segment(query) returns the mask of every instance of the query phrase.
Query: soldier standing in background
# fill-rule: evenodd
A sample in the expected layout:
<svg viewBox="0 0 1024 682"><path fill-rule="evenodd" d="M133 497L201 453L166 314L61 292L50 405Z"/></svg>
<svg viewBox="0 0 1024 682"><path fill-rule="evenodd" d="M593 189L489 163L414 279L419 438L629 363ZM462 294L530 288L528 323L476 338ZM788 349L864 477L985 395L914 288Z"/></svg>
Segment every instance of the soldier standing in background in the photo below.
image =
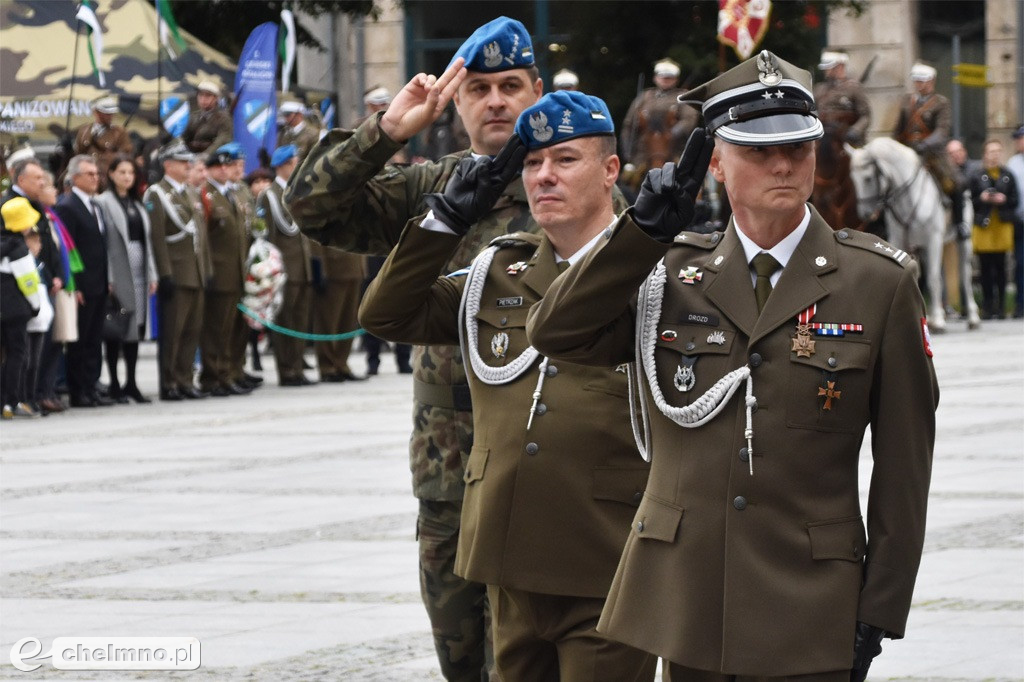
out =
<svg viewBox="0 0 1024 682"><path fill-rule="evenodd" d="M437 79L420 73L403 88L385 112L372 115L354 131L332 130L321 140L289 182L285 197L300 228L321 242L362 253L387 254L396 243L409 219L426 211L423 194L443 190L457 162L471 153L468 149L433 162L396 166L386 164L408 139L432 125L452 98L470 136L472 152L495 155L512 133L518 115L540 97L543 86L536 69L530 36L521 22L502 17L480 27L456 52L452 65ZM486 587L453 574L464 488L464 465L472 445L471 403L460 351L454 346L417 346L414 351L414 431L409 445L414 493L420 501L417 531L420 547L421 593L429 615L442 674L449 680L477 680L493 666L488 640ZM496 236L519 230L536 231L519 178L508 186L491 211L475 224L445 266L447 273L463 267Z"/></svg>
<svg viewBox="0 0 1024 682"><path fill-rule="evenodd" d="M871 118L870 106L860 82L847 76L848 55L844 52L829 50L824 50L818 67L826 78L814 85L814 95L820 118L828 135L830 128L843 135L843 141L859 146L864 143Z"/></svg>
<svg viewBox="0 0 1024 682"><path fill-rule="evenodd" d="M576 73L567 69L562 69L554 74L552 78L552 85L554 90L567 90L574 91L579 89L579 79Z"/></svg>
<svg viewBox="0 0 1024 682"><path fill-rule="evenodd" d="M100 192L105 188L108 166L117 154L132 154L133 145L129 134L123 127L113 124L113 115L118 112L117 100L110 96L98 98L92 103L93 123L82 125L77 131L73 146L74 153L92 155L96 160L100 176Z"/></svg>
<svg viewBox="0 0 1024 682"><path fill-rule="evenodd" d="M144 200L150 214L153 251L159 277L158 291L160 312L159 333L161 358L160 371L160 399L167 401L205 398L207 394L197 389L194 384L193 365L203 325L205 284L213 272L201 203L197 191L187 184L193 155L181 140L174 140L158 152L164 178L147 189Z"/></svg>
<svg viewBox="0 0 1024 682"><path fill-rule="evenodd" d="M284 119L284 124L278 135L277 144L278 148L289 145L294 145L297 150L297 157L300 163L319 139L319 130L307 122L305 118L305 107L302 102L294 100L285 100L280 107L280 111Z"/></svg>
<svg viewBox="0 0 1024 682"><path fill-rule="evenodd" d="M916 92L908 95L902 103L893 137L901 143L916 150L926 168L935 178L944 194L953 195L955 187L954 174L945 147L950 137L952 109L949 100L944 96L935 92L936 68L922 63L915 63L909 73Z"/></svg>
<svg viewBox="0 0 1024 682"><path fill-rule="evenodd" d="M191 151L200 154L213 150L231 141L233 136L233 123L230 113L219 106L220 88L210 81L203 81L198 85L197 100L198 110L191 113L182 138Z"/></svg>

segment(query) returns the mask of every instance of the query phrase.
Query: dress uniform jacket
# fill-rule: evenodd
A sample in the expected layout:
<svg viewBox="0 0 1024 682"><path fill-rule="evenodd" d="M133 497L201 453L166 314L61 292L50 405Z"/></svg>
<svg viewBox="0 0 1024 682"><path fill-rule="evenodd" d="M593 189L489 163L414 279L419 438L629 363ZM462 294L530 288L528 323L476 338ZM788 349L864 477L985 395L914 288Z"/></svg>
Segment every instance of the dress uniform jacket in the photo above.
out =
<svg viewBox="0 0 1024 682"><path fill-rule="evenodd" d="M596 368L556 361L547 365L532 426L526 429L542 358L538 358L507 384L490 385L470 370L469 381L474 403L474 443L465 471L466 489L455 571L468 580L539 593L602 598L606 595L634 511L645 485L649 467L636 454L629 424L625 374L612 368ZM372 333L390 341L455 345L459 342L460 309L467 277L436 277L437 271L459 246L459 237L428 232L413 223L366 293L359 320ZM486 276L475 321L478 325L477 350L487 365L502 369L528 348L524 326L529 306L541 298L558 273L551 243L543 236L520 234L502 238Z"/></svg>
<svg viewBox="0 0 1024 682"><path fill-rule="evenodd" d="M236 195L233 202L213 185L208 182L204 188L203 200L208 209L207 225L213 268L210 290L218 292L241 294L245 273L245 262L247 255L247 237L245 229L245 209L242 197Z"/></svg>
<svg viewBox="0 0 1024 682"><path fill-rule="evenodd" d="M691 668L741 675L786 676L850 669L856 621L863 621L902 638L922 550L938 391L924 324L923 303L906 255L871 235L844 230L834 233L811 207L811 222L759 317L748 264L733 223L724 234L682 233L671 248L650 239L624 216L610 238L562 277L532 313L528 332L537 349L564 360L610 365L634 359L634 308L627 301L662 254L667 273L660 319L642 338L654 343L654 373L669 406L692 404L729 371L749 366L756 409L752 408L753 476L750 472L743 388L705 425L684 429L655 406L649 384L644 383L650 414L652 474L633 525L598 628L609 636ZM812 322L862 324L862 332L816 337L814 353L803 358L793 350L797 316L817 304ZM858 455L866 427L871 427L873 464L865 530L858 494ZM690 365L697 383L687 393L675 389L674 375L684 363Z"/></svg>
<svg viewBox="0 0 1024 682"><path fill-rule="evenodd" d="M233 124L231 116L226 110L218 107L211 111L201 110L192 113L182 135L182 139L193 153L203 153L210 149L216 150L219 146L232 141L233 133Z"/></svg>
<svg viewBox="0 0 1024 682"><path fill-rule="evenodd" d="M123 127L114 125L100 127L93 123L81 126L76 133L73 149L76 154L90 154L96 158L101 181L104 186L107 182L106 172L111 162L117 154L131 154L134 145L128 133Z"/></svg>
<svg viewBox="0 0 1024 682"><path fill-rule="evenodd" d="M814 86L814 98L821 119L824 125L832 124L852 133L852 137L861 141L865 140L871 117L870 105L860 82L850 78L827 79Z"/></svg>
<svg viewBox="0 0 1024 682"><path fill-rule="evenodd" d="M685 91L678 88L663 89L655 87L646 90L632 102L624 119L621 131L624 160L645 168L660 167L663 163L678 159L688 138L698 121L697 110L679 102L677 97Z"/></svg>

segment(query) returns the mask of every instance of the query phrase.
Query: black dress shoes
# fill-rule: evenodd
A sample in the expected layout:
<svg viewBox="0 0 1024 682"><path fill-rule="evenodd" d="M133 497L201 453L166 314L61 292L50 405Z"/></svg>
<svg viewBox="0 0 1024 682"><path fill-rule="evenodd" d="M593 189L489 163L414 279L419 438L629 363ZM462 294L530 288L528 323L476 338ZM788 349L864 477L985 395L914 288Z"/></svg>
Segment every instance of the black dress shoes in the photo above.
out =
<svg viewBox="0 0 1024 682"><path fill-rule="evenodd" d="M90 395L87 394L71 395L69 401L70 406L78 408L95 407L97 406Z"/></svg>
<svg viewBox="0 0 1024 682"><path fill-rule="evenodd" d="M338 375L342 377L344 381L363 381L367 379L367 376L360 376L355 374L349 370L346 370L338 373Z"/></svg>
<svg viewBox="0 0 1024 682"><path fill-rule="evenodd" d="M253 389L251 387L237 383L232 383L223 387L232 395L246 395L251 393Z"/></svg>
<svg viewBox="0 0 1024 682"><path fill-rule="evenodd" d="M279 384L280 386L289 387L294 387L315 385L317 382L312 381L303 376L297 376L295 377L289 377L280 379Z"/></svg>
<svg viewBox="0 0 1024 682"><path fill-rule="evenodd" d="M209 395L213 397L226 397L232 395L225 387L220 385L216 385L209 390Z"/></svg>
<svg viewBox="0 0 1024 682"><path fill-rule="evenodd" d="M253 387L255 387L263 384L263 378L258 376L247 373L243 373L243 382Z"/></svg>
<svg viewBox="0 0 1024 682"><path fill-rule="evenodd" d="M128 385L121 392L125 399L126 403L129 397L137 403L142 404L152 403L151 399L143 395L136 385Z"/></svg>
<svg viewBox="0 0 1024 682"><path fill-rule="evenodd" d="M170 388L162 391L159 396L161 401L179 401L183 400L183 394L176 388Z"/></svg>
<svg viewBox="0 0 1024 682"><path fill-rule="evenodd" d="M193 387L188 388L183 390L182 394L185 398L193 400L207 398L209 394Z"/></svg>
<svg viewBox="0 0 1024 682"><path fill-rule="evenodd" d="M115 401L113 399L98 394L94 394L90 396L93 402L97 406L102 406L102 407L115 405ZM127 403L127 398L125 398L123 402Z"/></svg>

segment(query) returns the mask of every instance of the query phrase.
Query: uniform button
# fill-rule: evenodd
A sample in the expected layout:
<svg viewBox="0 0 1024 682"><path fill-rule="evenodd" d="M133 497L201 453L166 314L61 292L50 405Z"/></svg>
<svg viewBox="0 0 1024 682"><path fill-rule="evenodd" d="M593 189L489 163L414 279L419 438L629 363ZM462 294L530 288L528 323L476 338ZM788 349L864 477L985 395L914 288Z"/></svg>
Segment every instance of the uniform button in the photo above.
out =
<svg viewBox="0 0 1024 682"><path fill-rule="evenodd" d="M525 447L525 452L529 455L533 455L537 454L539 450L539 445L533 442L529 442Z"/></svg>
<svg viewBox="0 0 1024 682"><path fill-rule="evenodd" d="M733 505L735 509L740 510L744 510L747 505L747 500L742 496L737 496L733 501Z"/></svg>
<svg viewBox="0 0 1024 682"><path fill-rule="evenodd" d="M636 524L636 529L638 533L642 533L644 529L644 525L643 521L638 521Z"/></svg>
<svg viewBox="0 0 1024 682"><path fill-rule="evenodd" d="M716 244L720 241L721 237L721 234L716 232L717 233L713 233L710 237L710 241L712 244Z"/></svg>
<svg viewBox="0 0 1024 682"><path fill-rule="evenodd" d="M739 450L739 458L741 461L746 462L749 460L749 453L748 448L744 447Z"/></svg>
<svg viewBox="0 0 1024 682"><path fill-rule="evenodd" d="M749 359L749 363L750 367L755 368L761 365L762 361L762 356L758 353L755 352L750 355Z"/></svg>
<svg viewBox="0 0 1024 682"><path fill-rule="evenodd" d="M633 495L632 499L634 503L638 504L642 501L643 493L641 492L637 492Z"/></svg>
<svg viewBox="0 0 1024 682"><path fill-rule="evenodd" d="M686 351L691 351L695 349L695 343L691 342L688 342L685 347Z"/></svg>
<svg viewBox="0 0 1024 682"><path fill-rule="evenodd" d="M555 377L558 373L558 367L550 364L547 368L546 373L549 377Z"/></svg>
<svg viewBox="0 0 1024 682"><path fill-rule="evenodd" d="M840 240L844 240L848 239L850 235L849 234L846 230L842 230L837 233L837 235Z"/></svg>
<svg viewBox="0 0 1024 682"><path fill-rule="evenodd" d="M507 317L502 317L500 320L500 324L502 325L506 325L507 323Z"/></svg>
<svg viewBox="0 0 1024 682"><path fill-rule="evenodd" d="M541 415L545 414L548 408L547 408L545 404L541 403L539 404L538 404L535 412L537 415Z"/></svg>
<svg viewBox="0 0 1024 682"><path fill-rule="evenodd" d="M827 360L827 364L831 367L833 368L837 367L838 363L837 359L834 357L829 357Z"/></svg>

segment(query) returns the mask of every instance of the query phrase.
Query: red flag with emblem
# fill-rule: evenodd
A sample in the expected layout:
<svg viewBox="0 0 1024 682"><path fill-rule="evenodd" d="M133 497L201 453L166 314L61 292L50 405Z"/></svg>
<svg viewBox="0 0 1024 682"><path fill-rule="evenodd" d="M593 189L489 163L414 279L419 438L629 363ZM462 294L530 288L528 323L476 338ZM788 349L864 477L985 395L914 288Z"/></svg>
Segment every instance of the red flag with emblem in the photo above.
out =
<svg viewBox="0 0 1024 682"><path fill-rule="evenodd" d="M742 61L749 58L766 33L771 6L771 0L719 0L718 29L718 41L732 47Z"/></svg>

